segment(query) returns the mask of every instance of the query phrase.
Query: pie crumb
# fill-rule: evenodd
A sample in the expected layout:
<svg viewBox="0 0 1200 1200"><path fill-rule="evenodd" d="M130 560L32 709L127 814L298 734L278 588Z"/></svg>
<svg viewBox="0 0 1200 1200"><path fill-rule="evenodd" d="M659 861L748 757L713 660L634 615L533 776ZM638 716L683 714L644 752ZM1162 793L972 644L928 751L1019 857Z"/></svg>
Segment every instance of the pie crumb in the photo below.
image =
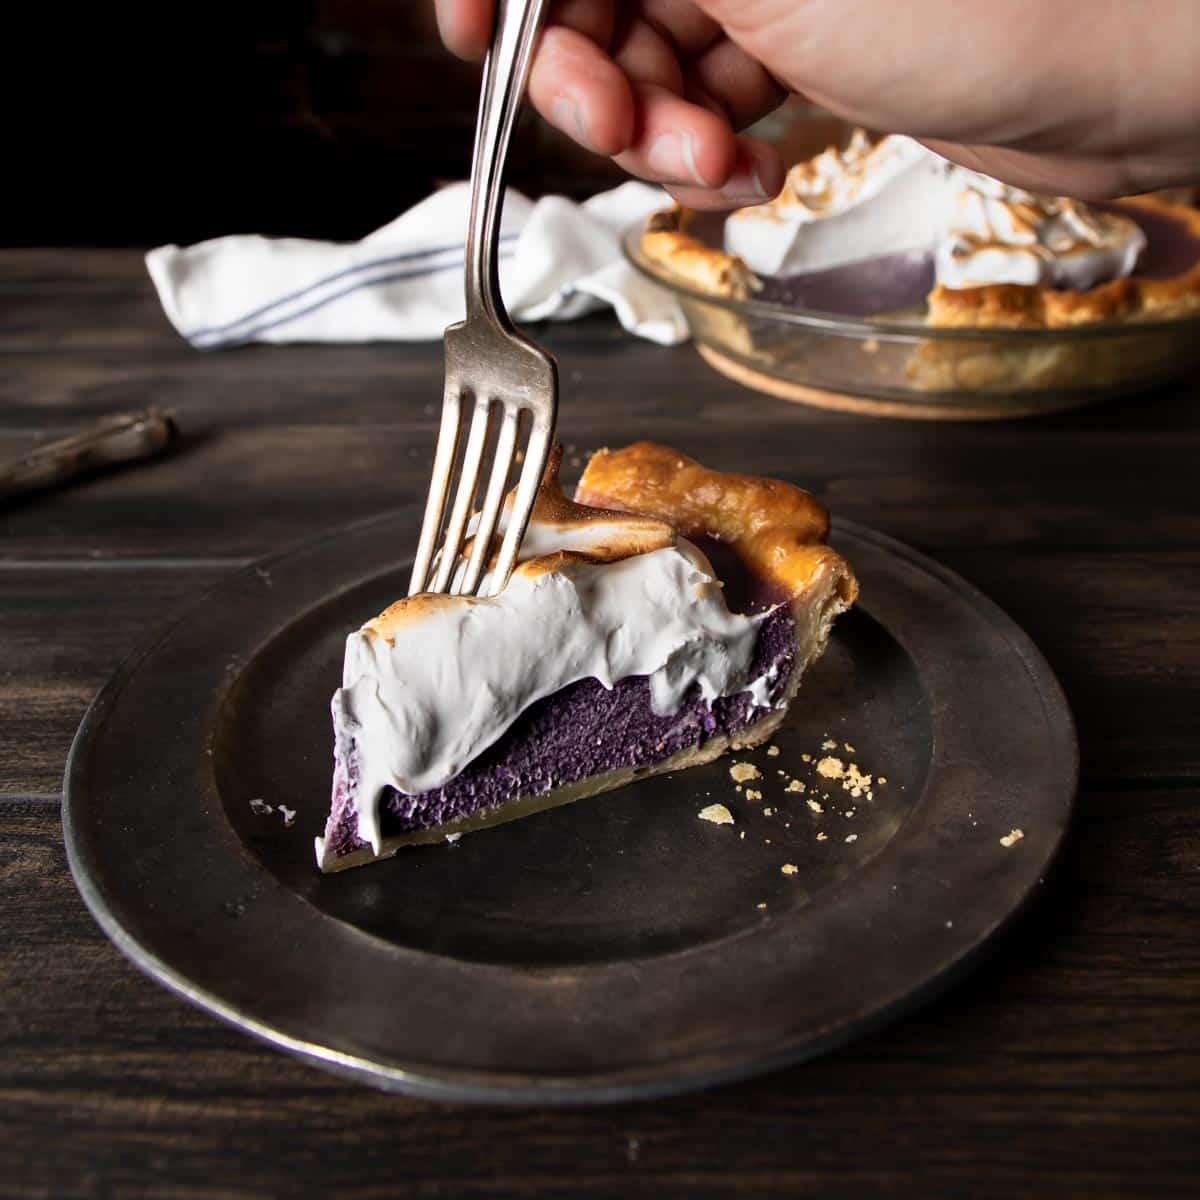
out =
<svg viewBox="0 0 1200 1200"><path fill-rule="evenodd" d="M856 834L850 834L844 839L847 844L855 842L859 836Z"/></svg>
<svg viewBox="0 0 1200 1200"><path fill-rule="evenodd" d="M823 807L815 798L808 798L807 804L811 811L817 814L823 813Z"/></svg>
<svg viewBox="0 0 1200 1200"><path fill-rule="evenodd" d="M846 752L851 754L856 753L855 747L847 742L848 743L843 743L843 747Z"/></svg>
<svg viewBox="0 0 1200 1200"><path fill-rule="evenodd" d="M825 750L832 750L837 749L837 744L834 740L827 738L822 744L821 748Z"/></svg>
<svg viewBox="0 0 1200 1200"><path fill-rule="evenodd" d="M882 786L887 783L887 777L881 775L877 777L876 783Z"/></svg>
<svg viewBox="0 0 1200 1200"><path fill-rule="evenodd" d="M756 907L761 910L766 909L767 907L766 902L761 902L763 903L758 903Z"/></svg>
<svg viewBox="0 0 1200 1200"><path fill-rule="evenodd" d="M818 842L822 842L828 840L828 835L822 831L817 833L816 839Z"/></svg>
<svg viewBox="0 0 1200 1200"><path fill-rule="evenodd" d="M1023 830L1019 828L1014 828L1006 835L1000 838L1000 844L1006 848L1010 848L1024 838Z"/></svg>
<svg viewBox="0 0 1200 1200"><path fill-rule="evenodd" d="M821 759L816 766L819 774L826 778L833 779L841 779L845 773L845 766L841 759L834 757L828 756Z"/></svg>
<svg viewBox="0 0 1200 1200"><path fill-rule="evenodd" d="M734 821L733 815L725 805L719 803L710 805L701 810L698 815L700 819L719 825L732 825Z"/></svg>
<svg viewBox="0 0 1200 1200"><path fill-rule="evenodd" d="M805 784L798 780L793 779L788 784L785 791L791 793L803 793L806 789Z"/></svg>
<svg viewBox="0 0 1200 1200"><path fill-rule="evenodd" d="M873 781L872 775L862 773L856 764L851 763L845 773L843 787L847 790L856 798L865 794L869 799L873 798L870 788Z"/></svg>
<svg viewBox="0 0 1200 1200"><path fill-rule="evenodd" d="M756 765L746 762L735 762L729 769L730 777L737 783L743 783L761 778L761 772Z"/></svg>
<svg viewBox="0 0 1200 1200"><path fill-rule="evenodd" d="M745 792L746 799L752 801L760 801L763 797L762 792L748 787Z"/></svg>
<svg viewBox="0 0 1200 1200"><path fill-rule="evenodd" d="M766 750L767 757L778 757L780 753L779 747L774 745L769 745Z"/></svg>
<svg viewBox="0 0 1200 1200"><path fill-rule="evenodd" d="M769 807L765 807L763 811L763 816L769 817L773 815L774 809Z"/></svg>
<svg viewBox="0 0 1200 1200"><path fill-rule="evenodd" d="M805 763L812 763L812 756L806 753L801 755L801 760Z"/></svg>
<svg viewBox="0 0 1200 1200"><path fill-rule="evenodd" d="M780 869L784 875L792 876L798 874L798 868L795 864L789 863L785 863Z"/></svg>

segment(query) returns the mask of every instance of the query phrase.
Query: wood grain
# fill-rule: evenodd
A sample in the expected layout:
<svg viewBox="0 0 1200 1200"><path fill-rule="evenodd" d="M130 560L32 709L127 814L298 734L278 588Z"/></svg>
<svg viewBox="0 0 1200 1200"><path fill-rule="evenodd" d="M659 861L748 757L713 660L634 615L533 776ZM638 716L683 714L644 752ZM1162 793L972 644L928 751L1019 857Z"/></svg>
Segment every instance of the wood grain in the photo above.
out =
<svg viewBox="0 0 1200 1200"><path fill-rule="evenodd" d="M1085 795L1078 829L1050 892L974 977L925 1011L839 1054L746 1084L664 1102L575 1112L474 1110L421 1104L347 1085L251 1043L138 976L95 929L64 874L56 811L43 804L0 805L0 907L8 916L0 961L0 1040L2 1044L0 1171L30 1195L251 1196L301 1194L485 1197L526 1195L591 1197L913 1193L997 1196L1185 1194L1199 1162L1200 1054L1193 1035L1200 953L1191 931L1200 915L1200 882L1190 853L1200 835L1200 790Z"/></svg>
<svg viewBox="0 0 1200 1200"><path fill-rule="evenodd" d="M932 1007L837 1055L746 1084L657 1104L574 1112L462 1110L380 1096L299 1065L226 1029L140 977L105 940L80 903L63 862L57 798L65 753L84 706L113 669L159 622L237 564L416 496L422 487L442 363L438 346L295 347L200 355L183 346L160 315L135 253L0 252L0 454L118 409L156 402L174 409L187 436L174 457L0 509L0 1195L226 1197L328 1194L341 1197L934 1196L1193 1196L1200 1164L1200 954L1194 932L1200 913L1200 710L1193 699L1200 660L1200 514L1195 495L1200 379L1112 405L1022 425L932 427L807 412L742 391L706 370L688 347L668 351L633 342L604 317L541 332L561 357L569 473L591 447L649 436L732 468L782 474L813 488L837 511L931 551L997 601L1029 631L1060 675L1080 725L1085 785L1077 827L1043 897L977 973Z"/></svg>

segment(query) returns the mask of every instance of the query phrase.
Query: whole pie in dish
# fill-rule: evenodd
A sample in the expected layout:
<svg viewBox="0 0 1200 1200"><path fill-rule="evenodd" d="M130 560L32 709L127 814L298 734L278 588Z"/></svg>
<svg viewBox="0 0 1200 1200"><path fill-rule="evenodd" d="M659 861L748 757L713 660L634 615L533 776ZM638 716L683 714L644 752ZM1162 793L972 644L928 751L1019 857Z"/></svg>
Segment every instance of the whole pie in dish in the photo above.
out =
<svg viewBox="0 0 1200 1200"><path fill-rule="evenodd" d="M787 483L713 471L667 447L643 443L593 456L573 502L561 494L557 453L549 466L515 572L500 596L484 598L425 594L398 601L347 639L342 686L332 700L335 758L331 813L315 848L322 871L335 871L388 856L404 845L442 840L609 790L637 778L706 763L732 748L752 747L767 739L783 719L806 669L824 650L834 618L853 604L858 588L849 564L827 545L828 514L809 494Z"/></svg>
<svg viewBox="0 0 1200 1200"><path fill-rule="evenodd" d="M1100 321L1170 317L1200 312L1200 210L1150 195L1100 205L1028 192L947 162L912 139L889 135L875 144L859 129L844 150L832 148L791 168L781 194L768 204L737 210L725 222L722 246L713 246L691 234L694 214L678 208L652 215L642 240L643 253L681 279L709 293L742 299L752 296L819 309L823 297L876 283L884 267L894 282L863 300L888 302L887 292L927 295L929 325L1038 326L1061 327Z"/></svg>
<svg viewBox="0 0 1200 1200"><path fill-rule="evenodd" d="M677 208L653 215L642 237L642 252L669 274L697 290L736 300L751 298L863 320L901 320L946 329L1071 330L1094 324L1142 324L1200 315L1200 211L1155 195L1093 205L1065 197L1033 194L949 163L910 138L889 136L875 143L858 130L844 149L832 148L790 169L784 189L774 201L732 213L717 236L697 236L696 214ZM932 339L919 345L907 368L911 384L929 390L1103 383L1111 369L1131 368L1128 346L978 342ZM756 358L771 352L755 346L745 324L723 343Z"/></svg>

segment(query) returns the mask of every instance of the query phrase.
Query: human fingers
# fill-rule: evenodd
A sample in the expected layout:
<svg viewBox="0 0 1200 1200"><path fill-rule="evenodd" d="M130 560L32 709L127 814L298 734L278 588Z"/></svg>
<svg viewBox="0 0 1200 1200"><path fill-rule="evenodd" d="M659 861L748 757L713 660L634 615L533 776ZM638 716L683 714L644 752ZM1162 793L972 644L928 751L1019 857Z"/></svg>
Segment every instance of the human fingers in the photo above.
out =
<svg viewBox="0 0 1200 1200"><path fill-rule="evenodd" d="M614 158L622 168L639 177L665 183L705 189L719 188L728 181L737 163L738 152L734 132L724 118L657 85L634 83L633 88L636 113L635 134L630 148Z"/></svg>
<svg viewBox="0 0 1200 1200"><path fill-rule="evenodd" d="M678 50L672 41L658 29L634 14L629 14L618 25L611 52L614 61L632 81L655 85L680 94L684 91L684 76Z"/></svg>
<svg viewBox="0 0 1200 1200"><path fill-rule="evenodd" d="M692 0L640 0L641 18L669 39L683 59L691 59L723 35L722 26Z"/></svg>
<svg viewBox="0 0 1200 1200"><path fill-rule="evenodd" d="M735 129L745 128L775 109L786 97L787 91L763 66L726 38L721 38L710 45L687 65L685 85L689 93L696 93L710 99L720 106Z"/></svg>
<svg viewBox="0 0 1200 1200"><path fill-rule="evenodd" d="M668 185L668 190L677 202L686 207L699 210L723 210L763 203L777 195L783 187L785 170L779 151L772 144L756 139L743 136L737 138L735 164L730 176L719 189Z"/></svg>
<svg viewBox="0 0 1200 1200"><path fill-rule="evenodd" d="M531 75L529 89L531 101L549 122L588 149L605 156L612 156L629 149L634 140L636 115L634 94L626 75L596 43L578 31L562 26L553 26L546 28Z"/></svg>
<svg viewBox="0 0 1200 1200"><path fill-rule="evenodd" d="M495 0L435 0L435 12L439 33L443 42L452 53L461 58L472 60L482 57L489 45L494 22Z"/></svg>

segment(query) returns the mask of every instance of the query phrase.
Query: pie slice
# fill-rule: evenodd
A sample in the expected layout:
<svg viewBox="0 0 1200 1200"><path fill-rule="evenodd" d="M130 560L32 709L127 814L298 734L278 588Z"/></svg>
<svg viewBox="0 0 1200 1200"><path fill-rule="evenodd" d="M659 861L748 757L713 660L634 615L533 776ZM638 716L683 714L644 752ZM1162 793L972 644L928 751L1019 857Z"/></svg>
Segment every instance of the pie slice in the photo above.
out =
<svg viewBox="0 0 1200 1200"><path fill-rule="evenodd" d="M332 700L335 752L332 804L324 835L316 841L318 864L326 873L386 857L405 845L443 840L621 786L636 778L693 766L767 739L783 719L806 667L823 652L833 620L855 600L857 585L849 564L825 544L828 514L808 493L784 482L717 473L666 447L641 443L592 458L572 503L559 490L557 453L547 470L516 570L502 595L487 598L421 594L395 603L347 639L342 686Z"/></svg>

